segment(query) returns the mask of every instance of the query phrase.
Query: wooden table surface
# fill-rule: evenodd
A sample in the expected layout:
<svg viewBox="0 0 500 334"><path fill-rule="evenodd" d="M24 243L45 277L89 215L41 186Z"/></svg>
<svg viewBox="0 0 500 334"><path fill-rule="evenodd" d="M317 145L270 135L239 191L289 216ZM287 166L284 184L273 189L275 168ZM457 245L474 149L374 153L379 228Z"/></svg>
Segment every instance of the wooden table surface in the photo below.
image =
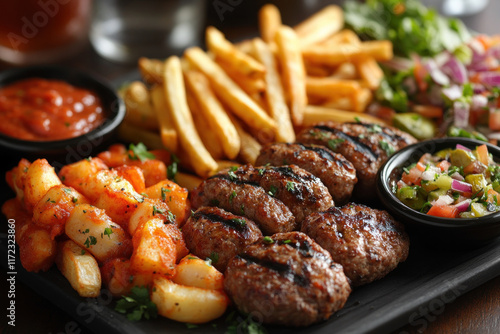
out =
<svg viewBox="0 0 500 334"><path fill-rule="evenodd" d="M439 311L414 321L394 332L395 333L500 333L500 275L496 278L462 295ZM16 327L6 326L5 316L1 321L0 333L77 333L84 334L89 333L86 329L68 316L55 305L39 296L36 292L18 280L16 284ZM257 35L255 11L264 1L232 1L239 4L221 20L212 6L208 6L206 24L214 25L226 33L229 39L235 40ZM75 67L105 78L110 81L115 81L134 70L136 64L119 64L110 62L99 57L88 44L81 53L74 57L58 63L66 66ZM273 2L281 8L284 23L292 25L329 3L342 1L329 1L321 0L296 2L298 1L277 0ZM500 33L500 0L490 0L488 8L479 14L463 18L466 24L476 31L489 34ZM0 296L7 296L7 275L3 271L0 280ZM427 4L434 4L442 2L437 0L423 0ZM0 70L9 69L10 65L0 63ZM2 309L6 310L6 298L2 297ZM173 54L180 51L173 49Z"/></svg>

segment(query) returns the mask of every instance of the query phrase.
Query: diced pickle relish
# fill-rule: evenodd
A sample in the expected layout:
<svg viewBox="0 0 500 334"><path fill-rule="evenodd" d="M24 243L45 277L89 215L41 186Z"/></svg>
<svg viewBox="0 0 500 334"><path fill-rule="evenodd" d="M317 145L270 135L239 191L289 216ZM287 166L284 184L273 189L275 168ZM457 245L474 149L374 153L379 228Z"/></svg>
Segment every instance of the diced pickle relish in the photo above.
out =
<svg viewBox="0 0 500 334"><path fill-rule="evenodd" d="M426 152L417 162L402 168L401 178L397 181L393 181L392 191L400 201L411 208L430 215L448 218L466 218L481 217L495 212L500 211L500 166L493 159L488 150L487 145L477 146L473 151L459 144L453 149L442 150L432 155Z"/></svg>

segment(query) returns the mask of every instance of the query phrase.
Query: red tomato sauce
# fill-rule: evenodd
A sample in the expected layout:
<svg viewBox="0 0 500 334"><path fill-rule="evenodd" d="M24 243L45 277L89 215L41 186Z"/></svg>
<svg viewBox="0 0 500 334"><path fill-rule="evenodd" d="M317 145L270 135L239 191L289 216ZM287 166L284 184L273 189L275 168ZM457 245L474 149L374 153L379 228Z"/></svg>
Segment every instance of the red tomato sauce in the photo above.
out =
<svg viewBox="0 0 500 334"><path fill-rule="evenodd" d="M104 122L103 107L98 96L89 90L73 86L63 81L31 78L15 82L0 89L0 133L23 140L45 141L65 139L75 137L86 133L94 129Z"/></svg>

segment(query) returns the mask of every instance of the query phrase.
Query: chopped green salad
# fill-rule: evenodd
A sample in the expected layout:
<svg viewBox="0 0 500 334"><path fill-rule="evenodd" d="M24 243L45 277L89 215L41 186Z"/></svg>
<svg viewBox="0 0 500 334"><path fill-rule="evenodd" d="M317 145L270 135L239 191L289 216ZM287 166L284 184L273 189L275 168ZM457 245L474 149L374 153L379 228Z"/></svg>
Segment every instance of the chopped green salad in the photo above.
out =
<svg viewBox="0 0 500 334"><path fill-rule="evenodd" d="M500 167L492 158L488 151L487 145L485 144L471 150L461 145L457 145L455 149L448 149L440 151L433 155L427 153L422 156L418 162L404 168L401 179L394 183L393 192L399 200L408 206L421 212L434 216L449 218L466 218L481 217L495 212L500 211Z"/></svg>
<svg viewBox="0 0 500 334"><path fill-rule="evenodd" d="M417 0L367 0L366 3L351 0L345 3L345 23L364 39L386 39L392 41L395 55L393 60L381 64L384 70L385 78L376 93L376 100L380 104L371 111L382 118L395 119L395 125L421 139L425 139L440 135L467 137L483 140L493 139L500 140L500 36L472 35L460 20L440 16L435 10L427 8ZM411 113L412 117L400 119L402 113Z"/></svg>

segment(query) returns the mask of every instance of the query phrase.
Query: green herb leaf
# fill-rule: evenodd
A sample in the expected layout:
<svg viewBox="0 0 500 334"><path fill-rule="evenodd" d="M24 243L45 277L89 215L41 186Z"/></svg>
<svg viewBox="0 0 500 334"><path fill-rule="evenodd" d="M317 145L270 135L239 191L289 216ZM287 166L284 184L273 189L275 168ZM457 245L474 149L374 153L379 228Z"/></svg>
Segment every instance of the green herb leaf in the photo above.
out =
<svg viewBox="0 0 500 334"><path fill-rule="evenodd" d="M274 197L276 194L278 190L278 188L276 186L272 185L270 187L270 191L269 189L268 194Z"/></svg>
<svg viewBox="0 0 500 334"><path fill-rule="evenodd" d="M166 196L167 192L171 192L171 190L170 189L161 187L161 197L164 202L166 200Z"/></svg>
<svg viewBox="0 0 500 334"><path fill-rule="evenodd" d="M157 208L154 204L153 206L153 210L152 214L154 217L157 213L160 214L164 214L167 212L163 209Z"/></svg>
<svg viewBox="0 0 500 334"><path fill-rule="evenodd" d="M172 162L171 163L167 168L167 175L168 179L173 180L175 180L175 176L176 176L178 172L178 168L179 160L177 156L173 154L171 154L171 158Z"/></svg>
<svg viewBox="0 0 500 334"><path fill-rule="evenodd" d="M293 192L295 189L295 183L290 181L288 181L286 185L287 192L288 191Z"/></svg>
<svg viewBox="0 0 500 334"><path fill-rule="evenodd" d="M157 306L150 300L149 295L149 290L145 287L140 287L135 286L131 290L128 296L122 296L122 299L118 300L115 309L118 313L126 314L128 319L131 321L138 321L143 318L147 320L157 317Z"/></svg>
<svg viewBox="0 0 500 334"><path fill-rule="evenodd" d="M129 145L129 150L130 150L129 154L129 158L132 160L138 160L138 158L141 162L147 160L156 159L156 156L147 150L147 147L141 142L136 145L132 144Z"/></svg>
<svg viewBox="0 0 500 334"><path fill-rule="evenodd" d="M233 200L237 195L236 191L233 190L229 197L229 203L232 204Z"/></svg>
<svg viewBox="0 0 500 334"><path fill-rule="evenodd" d="M335 138L337 139L332 139L328 140L328 146L330 149L335 151L337 149L338 145L344 142L346 140L341 138Z"/></svg>
<svg viewBox="0 0 500 334"><path fill-rule="evenodd" d="M107 227L104 230L104 235L107 235L110 240L110 235L113 234L113 230L111 228Z"/></svg>
<svg viewBox="0 0 500 334"><path fill-rule="evenodd" d="M271 237L267 236L266 235L263 239L264 242L267 243L274 243L274 241Z"/></svg>

